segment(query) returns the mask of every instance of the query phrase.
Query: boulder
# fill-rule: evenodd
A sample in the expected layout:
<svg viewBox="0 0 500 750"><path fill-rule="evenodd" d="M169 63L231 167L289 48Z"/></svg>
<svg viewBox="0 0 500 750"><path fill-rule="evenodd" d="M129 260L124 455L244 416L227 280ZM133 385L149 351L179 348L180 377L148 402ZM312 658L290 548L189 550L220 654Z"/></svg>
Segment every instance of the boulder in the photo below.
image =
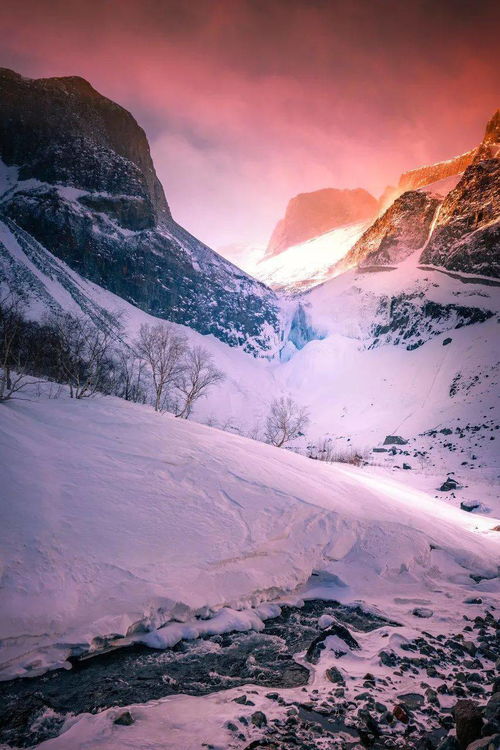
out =
<svg viewBox="0 0 500 750"><path fill-rule="evenodd" d="M129 726L134 723L134 719L130 712L131 711L126 710L119 713L115 718L113 723L117 725Z"/></svg>
<svg viewBox="0 0 500 750"><path fill-rule="evenodd" d="M384 445L405 445L409 442L400 436L394 435L387 435L384 441Z"/></svg>
<svg viewBox="0 0 500 750"><path fill-rule="evenodd" d="M468 745L480 738L483 724L482 712L480 707L476 702L469 700L459 700L454 708L454 713L456 728L456 734L460 750L467 750Z"/></svg>

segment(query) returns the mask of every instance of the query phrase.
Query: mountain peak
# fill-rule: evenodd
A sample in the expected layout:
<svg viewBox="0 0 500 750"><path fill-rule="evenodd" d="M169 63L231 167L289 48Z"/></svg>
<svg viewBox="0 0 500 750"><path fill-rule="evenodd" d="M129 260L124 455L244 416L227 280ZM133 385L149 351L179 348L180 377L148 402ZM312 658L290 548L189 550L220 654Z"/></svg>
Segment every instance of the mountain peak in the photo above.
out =
<svg viewBox="0 0 500 750"><path fill-rule="evenodd" d="M267 250L267 256L277 255L289 247L305 241L341 226L362 221L371 218L377 214L378 202L372 195L362 188L349 189L325 188L319 190L299 194L289 201L284 218L278 222L271 237Z"/></svg>

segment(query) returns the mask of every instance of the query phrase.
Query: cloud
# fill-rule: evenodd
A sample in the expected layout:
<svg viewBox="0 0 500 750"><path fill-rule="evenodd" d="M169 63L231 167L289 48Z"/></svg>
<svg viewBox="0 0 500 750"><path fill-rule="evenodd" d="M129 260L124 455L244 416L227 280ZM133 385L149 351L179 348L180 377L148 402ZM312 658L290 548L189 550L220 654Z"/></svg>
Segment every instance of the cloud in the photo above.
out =
<svg viewBox="0 0 500 750"><path fill-rule="evenodd" d="M157 170L176 218L207 243L217 246L239 240L265 241L289 199L296 193L327 186L364 187L377 194L403 170L465 151L478 141L487 118L498 105L495 59L500 6L487 0L474 5L464 0L349 0L193 0L189 4L180 0L23 0L4 0L0 22L4 46L3 63L32 76L82 74L99 90L128 108L145 128L151 142Z"/></svg>

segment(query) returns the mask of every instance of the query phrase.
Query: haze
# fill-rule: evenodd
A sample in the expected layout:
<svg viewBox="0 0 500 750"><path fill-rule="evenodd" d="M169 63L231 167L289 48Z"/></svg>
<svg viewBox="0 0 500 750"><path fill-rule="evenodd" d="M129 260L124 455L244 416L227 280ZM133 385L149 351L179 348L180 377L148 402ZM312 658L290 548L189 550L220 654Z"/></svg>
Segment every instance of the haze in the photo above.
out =
<svg viewBox="0 0 500 750"><path fill-rule="evenodd" d="M404 170L450 157L477 145L488 117L498 105L498 30L500 26L500 5L496 2L465 2L461 0L340 0L299 2L295 0L222 0L187 2L172 0L112 0L93 2L48 0L3 1L0 28L3 43L0 64L28 76L81 75L102 93L129 109L147 132L157 170L176 220L215 249L234 242L266 243L290 196L323 187L363 187L377 195Z"/></svg>

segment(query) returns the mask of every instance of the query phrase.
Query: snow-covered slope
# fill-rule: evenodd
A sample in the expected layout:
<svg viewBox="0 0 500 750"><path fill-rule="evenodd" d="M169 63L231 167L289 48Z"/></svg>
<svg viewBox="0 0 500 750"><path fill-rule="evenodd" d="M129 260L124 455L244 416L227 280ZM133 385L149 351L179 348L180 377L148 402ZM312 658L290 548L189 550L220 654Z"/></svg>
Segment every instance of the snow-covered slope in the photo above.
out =
<svg viewBox="0 0 500 750"><path fill-rule="evenodd" d="M334 268L337 262L344 257L371 223L366 221L343 226L309 240L287 248L276 255L265 258L256 264L253 272L255 276L272 288L290 292L300 292L311 288L331 278L337 273Z"/></svg>
<svg viewBox="0 0 500 750"><path fill-rule="evenodd" d="M363 470L322 464L237 436L156 413L146 407L108 398L77 402L64 397L56 400L43 397L33 402L13 402L2 407L0 438L3 503L0 528L3 563L2 613L0 658L3 676L32 673L62 664L68 655L104 645L98 637L114 640L129 634L156 646L172 644L172 630L156 628L173 619L181 621L224 606L249 607L305 582L314 568L330 571L353 598L389 597L388 608L397 611L402 593L439 589L462 597L471 573L490 577L496 573L498 542L492 519L466 514L389 479L365 474Z"/></svg>

